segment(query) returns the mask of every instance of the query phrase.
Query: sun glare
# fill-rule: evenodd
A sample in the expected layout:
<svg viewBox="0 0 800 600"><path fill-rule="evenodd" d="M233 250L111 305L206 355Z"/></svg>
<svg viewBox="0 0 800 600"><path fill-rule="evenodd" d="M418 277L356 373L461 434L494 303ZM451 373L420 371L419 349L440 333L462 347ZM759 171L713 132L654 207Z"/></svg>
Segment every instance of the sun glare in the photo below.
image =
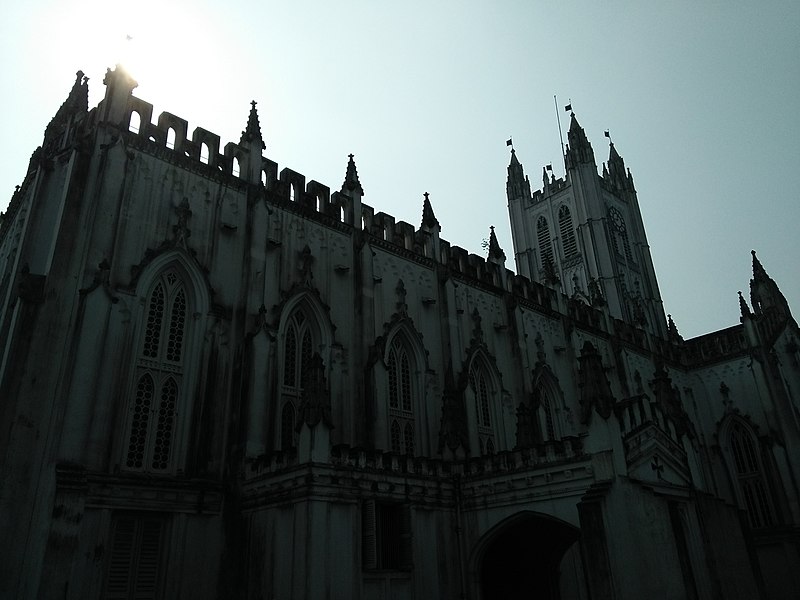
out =
<svg viewBox="0 0 800 600"><path fill-rule="evenodd" d="M217 48L223 45L219 41L212 14L202 9L200 2L192 3L146 0L132 3L115 0L83 0L77 10L75 4L66 2L53 6L48 18L50 43L47 51L43 50L42 64L49 64L54 72L69 73L81 68L90 78L90 104L96 104L105 92L100 79L107 68L120 64L140 84L133 94L155 104L156 114L162 111L191 111L199 90L207 87L210 73L226 72L224 52L209 50L211 40L215 40ZM55 53L49 48L59 48Z"/></svg>

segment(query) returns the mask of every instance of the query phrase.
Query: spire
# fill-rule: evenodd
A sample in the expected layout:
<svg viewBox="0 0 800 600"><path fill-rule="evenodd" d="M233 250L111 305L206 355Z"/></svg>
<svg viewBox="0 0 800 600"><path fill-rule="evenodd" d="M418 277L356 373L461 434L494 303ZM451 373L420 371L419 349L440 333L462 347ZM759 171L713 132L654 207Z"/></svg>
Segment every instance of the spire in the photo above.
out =
<svg viewBox="0 0 800 600"><path fill-rule="evenodd" d="M616 149L614 143L610 141L609 148L608 171L606 175L613 185L621 189L627 189L629 186L629 181L624 161Z"/></svg>
<svg viewBox="0 0 800 600"><path fill-rule="evenodd" d="M739 303L741 316L742 320L748 318L752 316L750 309L741 291L738 291L738 297Z"/></svg>
<svg viewBox="0 0 800 600"><path fill-rule="evenodd" d="M355 191L362 196L365 194L360 183L355 163L353 154L349 154L349 159L347 167L345 179L342 188L342 193L346 193L351 195Z"/></svg>
<svg viewBox="0 0 800 600"><path fill-rule="evenodd" d="M429 199L429 193L425 191L424 196L422 218L422 226L429 229L437 228L441 231L441 227L435 216Z"/></svg>
<svg viewBox="0 0 800 600"><path fill-rule="evenodd" d="M506 255L499 245L495 232L494 226L490 226L490 232L488 252L488 259L494 261L504 263L506 259Z"/></svg>
<svg viewBox="0 0 800 600"><path fill-rule="evenodd" d="M525 176L523 167L516 156L515 150L512 147L510 163L507 169L508 174L507 183L507 194L509 201L516 198L523 197L530 198L530 184L527 177Z"/></svg>
<svg viewBox="0 0 800 600"><path fill-rule="evenodd" d="M246 128L242 133L240 140L240 144L243 145L246 143L259 143L262 151L266 148L263 140L259 120L256 108L256 102L254 99L251 103L251 107Z"/></svg>
<svg viewBox="0 0 800 600"><path fill-rule="evenodd" d="M591 145L583 129L580 125L574 112L572 112L570 125L568 133L567 166L573 168L580 164L595 164L595 159Z"/></svg>
<svg viewBox="0 0 800 600"><path fill-rule="evenodd" d="M88 107L88 79L81 70L76 72L76 79L66 99L58 110L55 115L46 128L45 132L43 145L46 145L65 131L73 117L86 114Z"/></svg>
<svg viewBox="0 0 800 600"><path fill-rule="evenodd" d="M751 300L753 311L757 316L768 312L773 313L776 311L784 314L781 316L790 316L791 313L786 300L775 281L768 275L757 257L755 250L752 250L753 277L750 282Z"/></svg>
<svg viewBox="0 0 800 600"><path fill-rule="evenodd" d="M667 315L668 323L668 336L671 341L676 342L682 342L683 339L678 330L670 314Z"/></svg>

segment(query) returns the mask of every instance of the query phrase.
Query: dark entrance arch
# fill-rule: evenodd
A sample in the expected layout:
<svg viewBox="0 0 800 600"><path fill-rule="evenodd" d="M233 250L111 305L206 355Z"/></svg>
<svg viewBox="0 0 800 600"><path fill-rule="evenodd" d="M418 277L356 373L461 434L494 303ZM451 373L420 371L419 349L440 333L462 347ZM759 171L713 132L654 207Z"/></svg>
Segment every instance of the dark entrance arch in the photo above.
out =
<svg viewBox="0 0 800 600"><path fill-rule="evenodd" d="M559 566L565 553L579 538L579 530L573 526L552 517L535 513L523 513L507 520L490 533L479 556L477 565L481 600L560 600Z"/></svg>

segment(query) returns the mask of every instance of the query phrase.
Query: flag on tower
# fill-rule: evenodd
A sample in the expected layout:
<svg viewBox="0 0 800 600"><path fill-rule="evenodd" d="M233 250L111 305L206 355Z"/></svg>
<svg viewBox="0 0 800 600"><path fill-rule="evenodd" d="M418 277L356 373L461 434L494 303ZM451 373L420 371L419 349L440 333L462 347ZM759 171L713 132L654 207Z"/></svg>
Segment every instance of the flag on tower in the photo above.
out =
<svg viewBox="0 0 800 600"><path fill-rule="evenodd" d="M513 146L512 140L513 139L509 138L506 143L507 146Z"/></svg>
<svg viewBox="0 0 800 600"><path fill-rule="evenodd" d="M606 137L610 139L610 134L609 130L605 130L604 134L605 136Z"/></svg>
<svg viewBox="0 0 800 600"><path fill-rule="evenodd" d="M565 107L565 111L572 111L572 107L571 104L567 104Z"/></svg>
<svg viewBox="0 0 800 600"><path fill-rule="evenodd" d="M546 170L552 172L553 170L552 164L549 164L545 166Z"/></svg>

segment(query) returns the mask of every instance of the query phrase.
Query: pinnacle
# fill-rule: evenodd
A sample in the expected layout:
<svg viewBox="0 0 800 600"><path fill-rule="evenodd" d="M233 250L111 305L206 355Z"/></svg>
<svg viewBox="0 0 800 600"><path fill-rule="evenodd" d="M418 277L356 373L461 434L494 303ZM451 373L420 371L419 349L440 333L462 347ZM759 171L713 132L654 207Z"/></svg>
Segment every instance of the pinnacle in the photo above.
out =
<svg viewBox="0 0 800 600"><path fill-rule="evenodd" d="M251 107L246 128L242 133L240 144L244 144L246 142L261 142L261 150L265 149L265 145L263 141L259 120L256 108L256 102L254 99L251 103Z"/></svg>
<svg viewBox="0 0 800 600"><path fill-rule="evenodd" d="M429 193L425 191L424 195L422 221L422 225L430 228L437 227L441 228L439 223L434 214L429 198Z"/></svg>
<svg viewBox="0 0 800 600"><path fill-rule="evenodd" d="M489 250L488 257L491 259L498 259L505 262L506 257L504 252L499 245L495 232L494 226L490 226Z"/></svg>
<svg viewBox="0 0 800 600"><path fill-rule="evenodd" d="M753 267L753 277L755 280L769 278L765 270L757 257L755 250L751 250L752 259Z"/></svg>
<svg viewBox="0 0 800 600"><path fill-rule="evenodd" d="M354 155L352 153L348 155L349 159L347 166L345 179L342 186L342 193L350 193L356 190L360 195L364 196L364 191L360 183L354 159Z"/></svg>

